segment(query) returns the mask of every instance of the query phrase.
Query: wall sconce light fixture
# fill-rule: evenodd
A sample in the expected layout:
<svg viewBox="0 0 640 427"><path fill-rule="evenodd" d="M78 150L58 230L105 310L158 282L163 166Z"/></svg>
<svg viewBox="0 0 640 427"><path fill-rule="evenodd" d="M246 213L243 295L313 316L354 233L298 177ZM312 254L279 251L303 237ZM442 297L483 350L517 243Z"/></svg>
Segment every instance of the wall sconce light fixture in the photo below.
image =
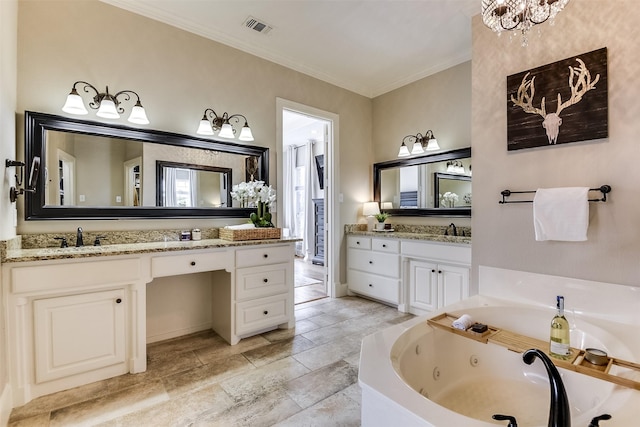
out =
<svg viewBox="0 0 640 427"><path fill-rule="evenodd" d="M397 157L407 157L411 155L416 155L424 153L426 151L430 151L439 150L440 148L436 139L432 131L428 130L424 136L420 133L404 137ZM405 142L413 144L411 152L408 147Z"/></svg>
<svg viewBox="0 0 640 427"><path fill-rule="evenodd" d="M452 160L452 161L447 162L447 166L446 171L449 173L461 174L465 174L466 172L464 166L460 161L456 160Z"/></svg>
<svg viewBox="0 0 640 427"><path fill-rule="evenodd" d="M255 141L245 116L238 114L229 115L226 111L220 117L212 108L206 108L197 130L197 134L204 135L213 135L217 131L220 138L234 139L236 131L231 124L230 121L234 120L236 124L240 124L240 118L244 119L244 124L242 128L238 139L242 141Z"/></svg>
<svg viewBox="0 0 640 427"><path fill-rule="evenodd" d="M144 109L140 101L139 95L135 92L131 90L126 90L120 91L113 95L108 92L108 85L105 92L101 94L92 84L82 81L76 81L73 86L62 109L66 113L78 115L86 115L88 112L81 97L76 89L76 85L80 84L84 85L83 92L90 93L89 88L95 92L93 99L89 104L90 108L98 110L96 116L109 119L118 119L125 110L121 105L121 101L117 98L122 97L122 101L128 101L132 98L129 94L135 95L137 100L131 111L128 121L137 124L148 124L149 122Z"/></svg>
<svg viewBox="0 0 640 427"><path fill-rule="evenodd" d="M33 158L31 166L28 184L25 188L18 188L23 184L24 170L25 163L23 162L6 159L5 163L5 167L13 167L20 168L19 174L16 170L15 178L17 187L11 187L9 193L10 200L12 203L17 201L18 196L27 192L36 193L36 187L40 166L40 157L37 156Z"/></svg>

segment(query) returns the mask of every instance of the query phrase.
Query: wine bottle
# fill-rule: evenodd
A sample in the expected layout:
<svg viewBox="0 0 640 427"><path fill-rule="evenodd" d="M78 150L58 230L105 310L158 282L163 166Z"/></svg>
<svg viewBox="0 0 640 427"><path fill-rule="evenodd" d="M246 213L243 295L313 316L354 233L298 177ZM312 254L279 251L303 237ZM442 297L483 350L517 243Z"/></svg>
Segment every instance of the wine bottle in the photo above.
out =
<svg viewBox="0 0 640 427"><path fill-rule="evenodd" d="M564 296L557 296L557 312L551 322L550 337L550 356L562 359L568 359L570 356L570 337L569 324L564 315Z"/></svg>

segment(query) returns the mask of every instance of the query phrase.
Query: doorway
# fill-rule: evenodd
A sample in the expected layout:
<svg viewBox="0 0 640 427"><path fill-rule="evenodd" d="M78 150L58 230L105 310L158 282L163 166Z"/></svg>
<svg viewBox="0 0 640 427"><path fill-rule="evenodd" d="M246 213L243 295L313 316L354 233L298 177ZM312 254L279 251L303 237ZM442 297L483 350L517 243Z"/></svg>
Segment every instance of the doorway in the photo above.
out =
<svg viewBox="0 0 640 427"><path fill-rule="evenodd" d="M333 209L332 172L333 146L337 123L336 115L278 98L278 159L278 187L283 189L278 202L278 226L283 228L285 234L302 239L296 246L296 255L294 275L295 281L295 300L297 304L315 299L334 296L334 286L330 278L335 262L331 256L331 247L333 239L329 229Z"/></svg>

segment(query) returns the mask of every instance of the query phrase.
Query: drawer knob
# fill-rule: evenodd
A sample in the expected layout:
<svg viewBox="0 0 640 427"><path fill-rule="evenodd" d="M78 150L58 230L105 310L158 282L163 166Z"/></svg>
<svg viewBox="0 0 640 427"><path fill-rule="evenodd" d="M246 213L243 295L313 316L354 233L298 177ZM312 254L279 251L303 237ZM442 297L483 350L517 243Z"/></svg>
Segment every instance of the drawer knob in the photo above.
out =
<svg viewBox="0 0 640 427"><path fill-rule="evenodd" d="M356 244L359 245L360 245L360 241L357 241Z"/></svg>
<svg viewBox="0 0 640 427"><path fill-rule="evenodd" d="M196 262L195 261L191 261L190 264L191 266L195 266L196 264Z"/></svg>
<svg viewBox="0 0 640 427"><path fill-rule="evenodd" d="M437 271L434 269L432 269L432 273L435 273Z"/></svg>
<svg viewBox="0 0 640 427"><path fill-rule="evenodd" d="M263 281L264 283L268 283L268 278L264 278Z"/></svg>
<svg viewBox="0 0 640 427"><path fill-rule="evenodd" d="M442 271L440 270L437 271L439 272L437 273L442 274Z"/></svg>
<svg viewBox="0 0 640 427"><path fill-rule="evenodd" d="M369 261L369 264L373 264L373 261Z"/></svg>
<svg viewBox="0 0 640 427"><path fill-rule="evenodd" d="M367 286L372 287L373 287L373 284L370 284Z"/></svg>
<svg viewBox="0 0 640 427"><path fill-rule="evenodd" d="M268 258L268 254L264 254L263 256L264 258Z"/></svg>
<svg viewBox="0 0 640 427"><path fill-rule="evenodd" d="M388 246L385 244L383 244L382 247L385 248Z"/></svg>
<svg viewBox="0 0 640 427"><path fill-rule="evenodd" d="M122 300L121 298L117 298L116 301L117 304L119 304L123 301Z"/></svg>
<svg viewBox="0 0 640 427"><path fill-rule="evenodd" d="M263 313L264 315L268 315L268 310L264 310Z"/></svg>

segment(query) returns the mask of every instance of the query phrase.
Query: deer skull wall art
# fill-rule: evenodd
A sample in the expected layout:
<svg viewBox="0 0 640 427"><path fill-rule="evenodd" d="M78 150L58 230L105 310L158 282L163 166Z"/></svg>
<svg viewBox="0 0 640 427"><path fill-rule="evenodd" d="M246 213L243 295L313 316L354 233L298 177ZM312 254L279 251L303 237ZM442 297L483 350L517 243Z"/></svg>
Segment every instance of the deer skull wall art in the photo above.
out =
<svg viewBox="0 0 640 427"><path fill-rule="evenodd" d="M599 50L561 61L508 77L509 104L508 109L508 146L509 150L608 137L606 47ZM536 92L544 94L541 98L536 98ZM565 127L560 131L564 122Z"/></svg>

